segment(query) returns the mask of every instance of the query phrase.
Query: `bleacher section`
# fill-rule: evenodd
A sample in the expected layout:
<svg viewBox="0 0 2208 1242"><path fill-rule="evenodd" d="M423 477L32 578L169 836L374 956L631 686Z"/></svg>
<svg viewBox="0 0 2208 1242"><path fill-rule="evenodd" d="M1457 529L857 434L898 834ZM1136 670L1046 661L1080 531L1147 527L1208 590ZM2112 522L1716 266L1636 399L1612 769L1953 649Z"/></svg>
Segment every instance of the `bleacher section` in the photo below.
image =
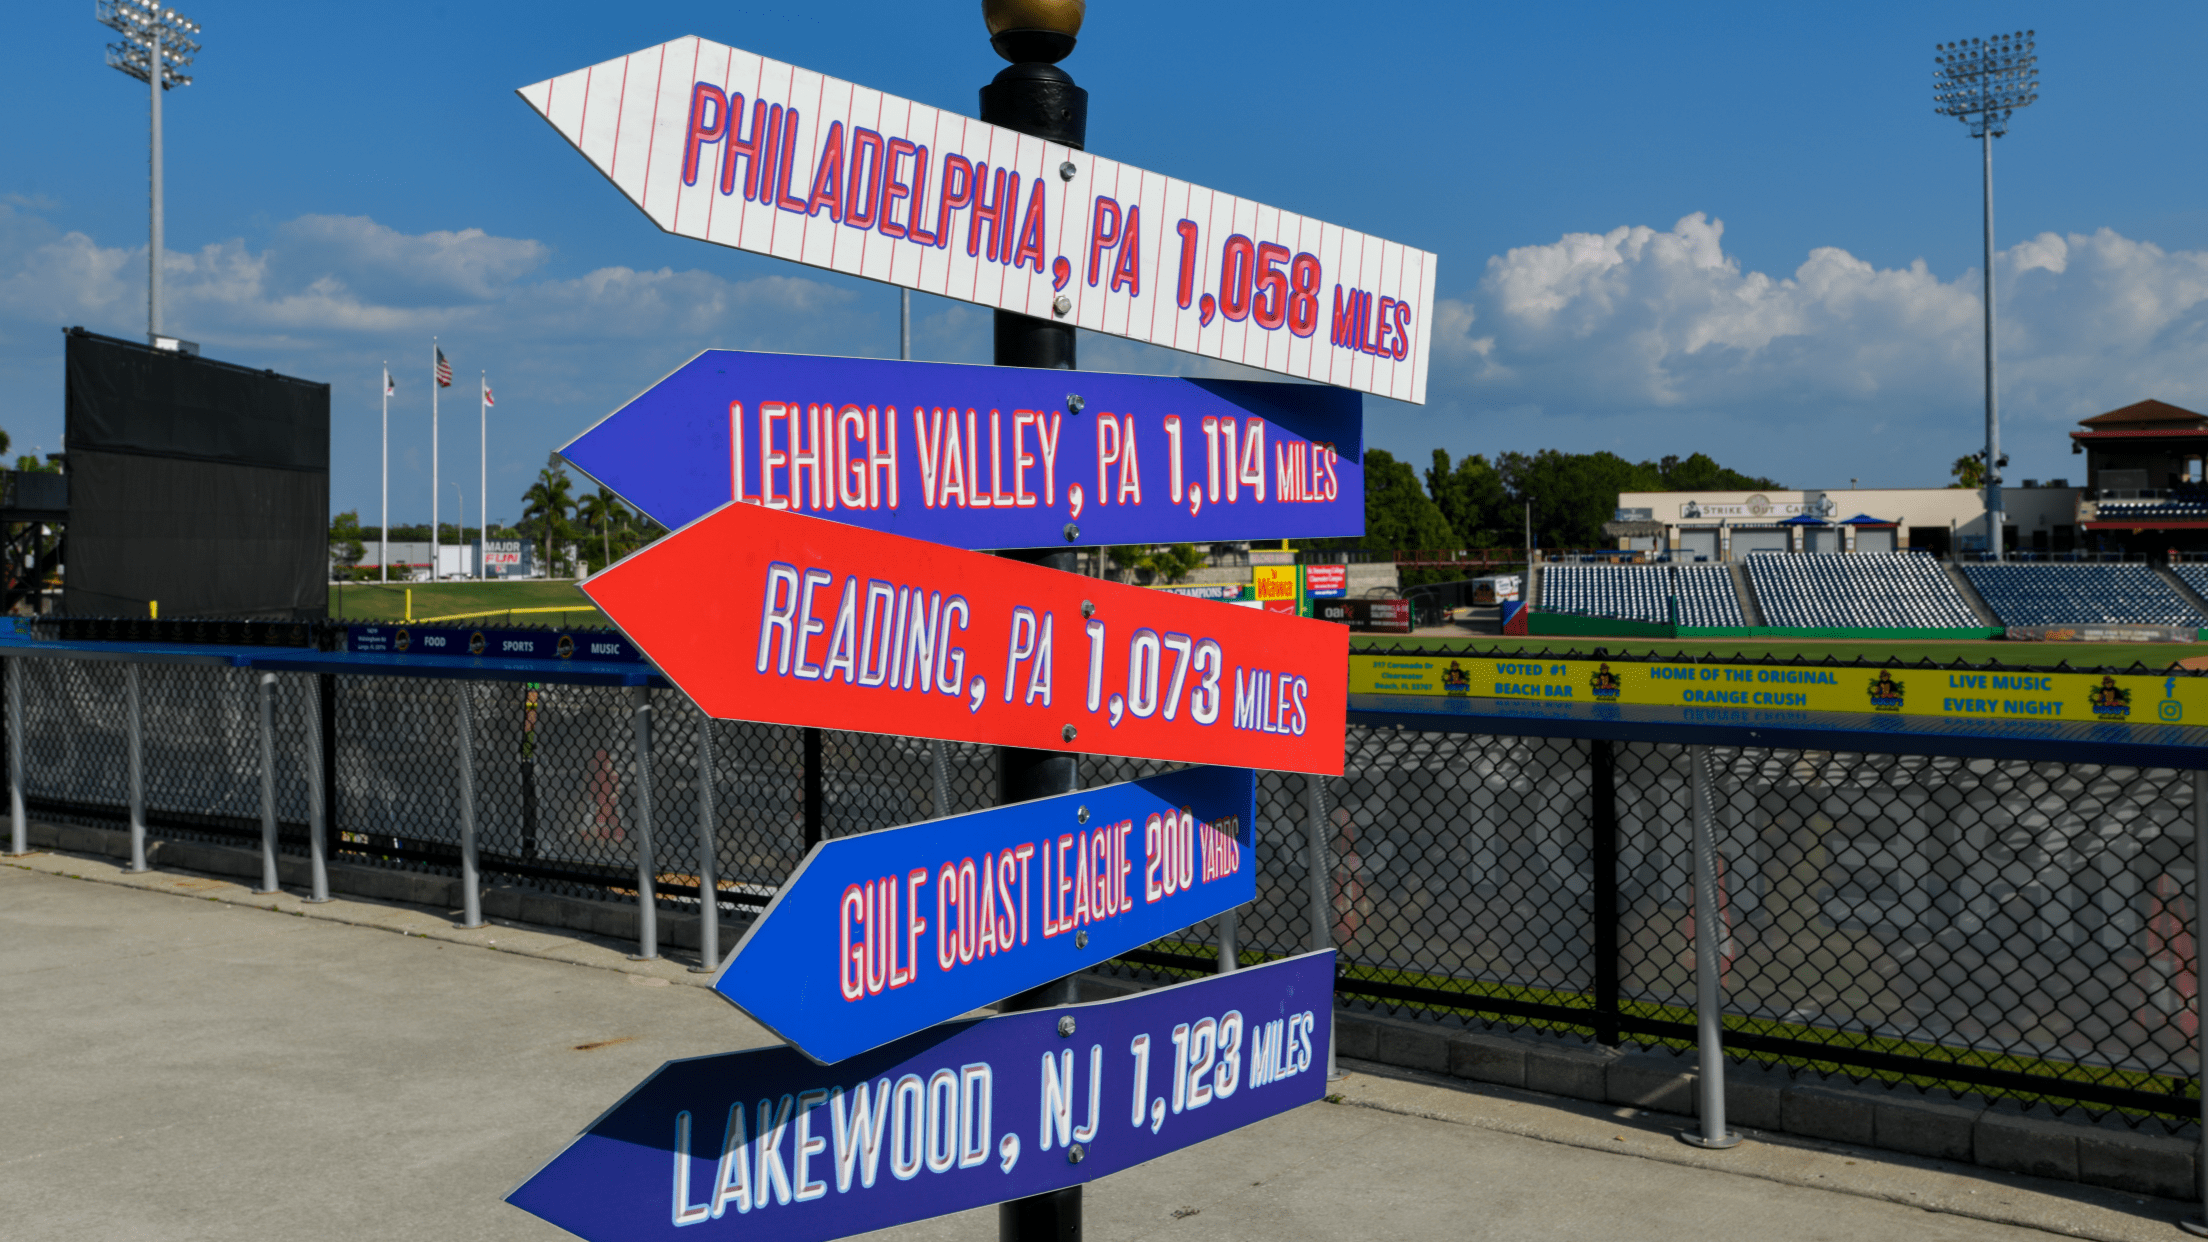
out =
<svg viewBox="0 0 2208 1242"><path fill-rule="evenodd" d="M1723 564L1691 563L1676 566L1681 624L1700 627L1739 627L1746 625L1729 566Z"/></svg>
<svg viewBox="0 0 2208 1242"><path fill-rule="evenodd" d="M2208 519L2208 492L2197 486L2174 488L2166 496L2141 498L2102 498L2097 502L2099 517L2107 521L2130 520L2167 519L2199 521Z"/></svg>
<svg viewBox="0 0 2208 1242"><path fill-rule="evenodd" d="M1832 627L1895 628L1978 628L1980 621L1935 558L1919 553L1825 555L1809 556L1773 553L1746 557L1749 579L1768 625L1787 628Z"/></svg>
<svg viewBox="0 0 2208 1242"><path fill-rule="evenodd" d="M1745 622L1728 567L1722 564L1650 565L1553 564L1542 568L1541 609L1546 611L1660 624L1670 622L1670 600L1677 595L1680 625L1741 627Z"/></svg>
<svg viewBox="0 0 2208 1242"><path fill-rule="evenodd" d="M2196 563L2177 563L2170 566L2180 580L2197 594L2208 596L2208 564Z"/></svg>
<svg viewBox="0 0 2208 1242"><path fill-rule="evenodd" d="M1646 565L1555 564L1542 567L1541 607L1547 611L1661 624L1669 621L1670 566Z"/></svg>
<svg viewBox="0 0 2208 1242"><path fill-rule="evenodd" d="M2146 564L1964 564L1963 570L1981 596L2004 625L2078 625L2111 624L2167 625L2199 628L2208 625L2208 620ZM2208 569L2204 566L2180 566L2181 575L2187 569Z"/></svg>

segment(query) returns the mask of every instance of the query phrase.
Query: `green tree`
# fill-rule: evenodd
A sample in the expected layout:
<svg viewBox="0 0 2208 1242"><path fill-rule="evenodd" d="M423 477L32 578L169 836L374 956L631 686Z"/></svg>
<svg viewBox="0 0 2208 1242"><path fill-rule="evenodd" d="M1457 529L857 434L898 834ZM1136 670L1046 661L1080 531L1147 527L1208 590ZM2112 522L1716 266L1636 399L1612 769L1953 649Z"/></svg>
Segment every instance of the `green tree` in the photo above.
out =
<svg viewBox="0 0 2208 1242"><path fill-rule="evenodd" d="M1123 570L1134 571L1146 570L1166 582L1179 582L1204 563L1207 555L1190 543L1177 543L1160 548L1146 545L1110 545L1106 550L1108 557Z"/></svg>
<svg viewBox="0 0 2208 1242"><path fill-rule="evenodd" d="M555 557L571 536L571 515L575 506L571 493L572 483L563 466L553 465L541 469L537 479L524 494L524 506L521 527L541 549L542 563L549 575L555 567Z"/></svg>
<svg viewBox="0 0 2208 1242"><path fill-rule="evenodd" d="M1480 454L1468 455L1452 467L1447 450L1435 448L1431 465L1425 476L1428 493L1458 537L1454 547L1481 548L1518 542L1513 536L1520 526L1518 505L1512 500L1501 474Z"/></svg>
<svg viewBox="0 0 2208 1242"><path fill-rule="evenodd" d="M1982 455L1974 453L1957 458L1951 466L1951 476L1956 480L1948 486L1952 489L1978 489L1984 485L1985 475L1984 461Z"/></svg>
<svg viewBox="0 0 2208 1242"><path fill-rule="evenodd" d="M364 534L359 523L357 509L337 513L331 520L328 536L332 558L343 573L349 574L365 554Z"/></svg>
<svg viewBox="0 0 2208 1242"><path fill-rule="evenodd" d="M1696 453L1683 460L1675 456L1665 456L1654 468L1656 487L1635 487L1631 490L1688 491L1778 489L1781 485L1773 479L1748 475L1723 467L1705 454ZM1644 470L1649 468L1649 463L1641 463Z"/></svg>
<svg viewBox="0 0 2208 1242"><path fill-rule="evenodd" d="M39 456L25 454L18 457L14 468L20 472L45 473L59 473L61 469L60 463L41 459Z"/></svg>
<svg viewBox="0 0 2208 1242"><path fill-rule="evenodd" d="M629 511L611 491L601 485L596 492L584 496L575 504L575 514L586 532L598 534L604 559L591 570L595 572L613 563L615 556L614 531L618 525L626 535Z"/></svg>
<svg viewBox="0 0 2208 1242"><path fill-rule="evenodd" d="M1654 467L1636 465L1612 453L1570 454L1551 449L1532 454L1505 452L1496 463L1514 498L1522 504L1530 503L1533 528L1539 545L1552 548L1591 548L1602 543L1601 526L1614 517L1620 492L1631 490L1658 490L1661 481Z"/></svg>

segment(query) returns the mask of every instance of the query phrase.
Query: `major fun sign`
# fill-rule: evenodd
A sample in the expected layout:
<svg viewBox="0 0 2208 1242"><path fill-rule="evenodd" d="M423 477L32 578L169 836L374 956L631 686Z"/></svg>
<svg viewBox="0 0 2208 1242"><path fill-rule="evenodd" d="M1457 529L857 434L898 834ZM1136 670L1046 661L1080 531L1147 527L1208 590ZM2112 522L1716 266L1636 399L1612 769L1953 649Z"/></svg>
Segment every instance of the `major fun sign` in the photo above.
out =
<svg viewBox="0 0 2208 1242"><path fill-rule="evenodd" d="M1025 135L699 38L686 37L523 88L518 93L663 230L697 239L1413 403L1424 403L1433 325L1435 258L1429 253Z"/></svg>

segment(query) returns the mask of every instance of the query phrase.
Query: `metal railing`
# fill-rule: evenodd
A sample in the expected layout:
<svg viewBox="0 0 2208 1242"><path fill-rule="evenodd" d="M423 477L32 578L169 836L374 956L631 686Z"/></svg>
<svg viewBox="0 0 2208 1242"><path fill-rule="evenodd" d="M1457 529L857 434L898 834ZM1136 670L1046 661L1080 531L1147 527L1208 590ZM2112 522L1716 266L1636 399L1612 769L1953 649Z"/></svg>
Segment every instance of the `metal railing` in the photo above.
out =
<svg viewBox="0 0 2208 1242"><path fill-rule="evenodd" d="M1582 1033L1603 1044L1690 1045L1698 1039L1695 942L1715 944L1725 1048L1736 1057L1808 1073L1892 1081L2172 1129L2198 1114L2196 779L2174 768L1941 754L1724 746L1511 733L1507 721L1470 733L1437 721L1433 728L1352 723L1343 777L1259 774L1259 890L1229 930L1216 919L1124 956L1113 969L1135 977L1180 977L1217 968L1222 943L1244 963L1332 944L1341 950L1340 1005L1430 1022ZM458 876L659 910L695 912L708 891L721 918L756 913L815 841L992 805L996 792L988 748L950 744L942 799L932 742L706 719L674 690L599 686L10 656L7 660L7 735L17 816L136 829L152 836L265 846L271 888L276 852ZM1705 757L1714 918L1695 909L1695 756ZM1130 779L1171 765L1085 757L1084 786Z"/></svg>

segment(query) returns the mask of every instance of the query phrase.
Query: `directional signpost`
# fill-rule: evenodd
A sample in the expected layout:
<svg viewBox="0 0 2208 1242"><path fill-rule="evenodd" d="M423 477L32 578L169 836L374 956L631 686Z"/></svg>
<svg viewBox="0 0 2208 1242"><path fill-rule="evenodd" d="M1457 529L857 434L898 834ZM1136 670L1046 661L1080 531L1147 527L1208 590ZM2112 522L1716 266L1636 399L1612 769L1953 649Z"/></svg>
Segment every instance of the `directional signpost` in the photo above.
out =
<svg viewBox="0 0 2208 1242"><path fill-rule="evenodd" d="M590 578L581 588L662 672L710 716L1021 747L1334 774L1343 771L1347 701L1347 629L1327 622L1259 612L1076 575L750 504L727 505Z"/></svg>
<svg viewBox="0 0 2208 1242"><path fill-rule="evenodd" d="M560 455L666 527L676 529L734 500L970 549L1046 547L1069 542L1112 545L1355 536L1364 528L1360 395L1322 386L715 351L698 356L570 443Z"/></svg>
<svg viewBox="0 0 2208 1242"><path fill-rule="evenodd" d="M815 1061L830 1065L1063 975L1074 974L1251 901L1255 894L1255 779L1247 768L1194 768L1146 779L832 841L817 846L749 930L716 984L718 992Z"/></svg>
<svg viewBox="0 0 2208 1242"><path fill-rule="evenodd" d="M1435 261L1429 253L897 97L697 37L686 37L522 88L518 94L659 227L669 232L1013 312L1422 405L1434 324Z"/></svg>
<svg viewBox="0 0 2208 1242"><path fill-rule="evenodd" d="M1006 807L818 844L746 934L715 987L786 1044L665 1065L508 1200L593 1242L687 1236L831 1239L996 1202L1003 1239L1079 1242L1081 1184L1321 1097L1331 1032L1333 953L1310 953L1097 1005L1063 1005L1070 975L1247 903L1255 897L1255 768L1335 775L1343 771L1348 678L1345 628L1064 573L1079 546L1355 536L1363 530L1361 391L1423 403L1435 314L1433 255L1085 153L1087 95L1057 66L1079 33L1080 0L984 0L994 46L1008 61L972 120L698 38L685 38L521 89L521 96L663 230L995 308L995 368L706 351L563 448L567 459L674 532L582 586L639 652L712 717L994 744ZM1330 386L1074 373L1076 327L1192 352ZM1203 765L1075 793L1081 752ZM1020 1012L952 1021L992 1002Z"/></svg>
<svg viewBox="0 0 2208 1242"><path fill-rule="evenodd" d="M507 1200L591 1242L715 1238L820 1242L1092 1181L1318 1099L1324 1095L1334 963L1330 950L1117 999L935 1026L825 1068L783 1046L670 1062L649 1076Z"/></svg>

